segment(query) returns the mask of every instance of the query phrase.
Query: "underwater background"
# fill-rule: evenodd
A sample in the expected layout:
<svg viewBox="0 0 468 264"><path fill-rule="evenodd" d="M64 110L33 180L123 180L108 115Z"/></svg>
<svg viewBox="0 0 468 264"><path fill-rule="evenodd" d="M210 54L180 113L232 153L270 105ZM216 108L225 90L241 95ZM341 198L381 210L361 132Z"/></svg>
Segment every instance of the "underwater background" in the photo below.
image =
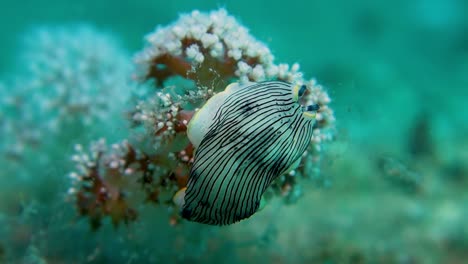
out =
<svg viewBox="0 0 468 264"><path fill-rule="evenodd" d="M89 1L19 1L3 0L0 4L0 194L0 263L467 263L468 253L468 97L468 2L462 0L360 1L331 0L327 1ZM273 53L276 61L300 64L300 70L307 79L314 78L331 99L329 106L334 114L333 123L327 124L329 138L322 145L313 168L305 167L301 180L294 181L294 195L272 195L265 208L251 217L233 225L217 227L175 219L174 205L135 198L130 211L120 202L111 210L95 212L78 202L81 186L74 187L76 164L84 163L82 154L92 141L102 138L110 144L131 136L144 142L146 137L155 135L127 120L129 113L140 101L153 95L145 90L149 84L136 82L139 69L134 65L135 58L145 47L145 37L159 26L171 25L182 13L189 14L194 10L205 13L223 8ZM183 80L175 79L169 85L187 86ZM59 78L51 77L50 72L60 72ZM153 101L140 104L149 109ZM112 210L124 207L126 212Z"/></svg>

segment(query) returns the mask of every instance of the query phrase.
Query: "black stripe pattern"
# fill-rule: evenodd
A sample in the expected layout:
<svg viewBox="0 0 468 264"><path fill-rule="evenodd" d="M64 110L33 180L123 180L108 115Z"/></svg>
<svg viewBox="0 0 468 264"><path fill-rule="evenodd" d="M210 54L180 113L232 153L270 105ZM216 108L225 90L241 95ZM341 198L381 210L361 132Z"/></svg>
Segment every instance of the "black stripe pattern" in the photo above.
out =
<svg viewBox="0 0 468 264"><path fill-rule="evenodd" d="M275 81L253 83L230 94L216 112L213 120L196 151L181 212L182 217L191 221L214 225L228 225L249 217L255 213L259 207L262 195L271 182L284 173L296 162L300 160L302 155L308 147L313 131L314 119L303 114L310 109L300 105L297 99L299 91L304 94L303 89L295 89L290 83Z"/></svg>

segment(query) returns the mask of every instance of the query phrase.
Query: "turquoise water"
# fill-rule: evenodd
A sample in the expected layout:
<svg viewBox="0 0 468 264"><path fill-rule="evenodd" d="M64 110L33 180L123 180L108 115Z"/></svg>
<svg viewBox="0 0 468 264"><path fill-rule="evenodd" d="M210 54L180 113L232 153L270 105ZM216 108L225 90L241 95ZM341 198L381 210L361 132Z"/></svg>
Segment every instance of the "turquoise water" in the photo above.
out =
<svg viewBox="0 0 468 264"><path fill-rule="evenodd" d="M468 256L468 115L465 111L468 100L468 4L463 0L397 1L386 2L333 0L329 1L163 1L113 2L13 1L3 0L0 21L0 153L0 263L210 263L465 263ZM324 142L312 165L304 163L298 169L303 177L292 184L294 192L283 195L272 192L265 208L250 218L233 225L218 227L189 222L178 218L171 197L180 186L174 180L164 185L165 196L156 202L146 197L148 190L140 187L141 182L126 178L108 179L112 195L122 192L125 206L120 201L98 213L76 200L83 185L74 186L69 172L77 171L76 164L85 164L76 153L85 153L92 141L105 138L110 153L114 143L127 139L141 148L142 153L153 153L157 135L147 132L158 125L132 119L137 101L144 101L143 109L158 112L151 99L160 87L137 79L142 70L135 66L134 56L149 47L143 38L160 26L170 25L182 14L197 10L207 12L224 8L258 40L269 48L277 63L299 63L305 79L315 78L330 97L336 121L326 125L322 131L332 139ZM175 78L163 84L177 94L194 84ZM176 138L179 145L187 144L186 139ZM226 80L215 79L221 86ZM166 153L181 147L172 146ZM189 109L201 106L194 103Z"/></svg>

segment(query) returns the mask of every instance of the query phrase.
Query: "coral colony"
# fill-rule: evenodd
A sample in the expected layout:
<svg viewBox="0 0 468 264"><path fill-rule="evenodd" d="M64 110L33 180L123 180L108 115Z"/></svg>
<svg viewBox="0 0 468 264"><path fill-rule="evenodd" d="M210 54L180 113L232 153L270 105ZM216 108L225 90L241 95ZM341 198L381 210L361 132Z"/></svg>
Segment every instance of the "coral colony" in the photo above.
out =
<svg viewBox="0 0 468 264"><path fill-rule="evenodd" d="M180 16L179 20L168 26L160 27L146 36L146 47L135 56L137 71L135 77L144 92L139 93L136 105L128 114L132 129L128 139L109 145L102 139L95 142L87 149L80 145L75 146L76 154L72 157L77 169L69 174L74 183L68 193L74 197L80 214L89 218L93 228L99 227L103 218L110 217L114 224L127 223L138 218L138 206L145 202L168 207L172 215L170 221L174 224L179 222L178 212L172 199L175 193L187 185L188 177L194 154L194 148L186 136L187 126L194 113L213 95L224 90L227 84L237 81L241 83L269 80L281 80L309 86L308 92L303 96L303 105L319 104L320 109L316 116L317 120L310 146L303 156L302 166L286 175L279 177L269 188L265 196L266 200L276 196L282 197L287 201L294 201L300 194L297 178L311 175L318 162L322 143L330 139L334 120L333 112L329 107L330 100L324 89L313 80L304 79L298 64L275 64L273 56L268 48L248 33L248 29L241 25L223 9L207 13L195 11Z"/></svg>
<svg viewBox="0 0 468 264"><path fill-rule="evenodd" d="M42 148L63 144L67 145L80 134L95 136L94 130L99 124L106 125L119 114L130 93L129 86L131 79L127 77L132 68L124 51L116 45L113 37L101 32L96 32L92 27L85 25L70 27L46 27L36 28L27 34L24 40L24 50L20 55L22 65L28 65L26 72L15 78L12 83L0 84L1 105L0 114L0 131L6 140L2 140L0 150L10 161L17 161L27 159L29 164L39 156L43 157L48 155L36 155L41 152L49 153ZM108 100L108 95L112 95L113 100ZM33 157L27 157L36 152Z"/></svg>

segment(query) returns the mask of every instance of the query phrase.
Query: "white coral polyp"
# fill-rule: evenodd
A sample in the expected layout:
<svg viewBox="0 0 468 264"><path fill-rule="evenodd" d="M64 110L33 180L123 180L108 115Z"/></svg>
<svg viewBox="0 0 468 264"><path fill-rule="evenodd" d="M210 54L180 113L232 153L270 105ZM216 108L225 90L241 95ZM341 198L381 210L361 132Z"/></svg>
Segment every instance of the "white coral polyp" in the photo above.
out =
<svg viewBox="0 0 468 264"><path fill-rule="evenodd" d="M197 44L193 44L186 49L186 54L188 58L194 61L199 64L203 62L204 58L204 56L200 51L199 47Z"/></svg>

